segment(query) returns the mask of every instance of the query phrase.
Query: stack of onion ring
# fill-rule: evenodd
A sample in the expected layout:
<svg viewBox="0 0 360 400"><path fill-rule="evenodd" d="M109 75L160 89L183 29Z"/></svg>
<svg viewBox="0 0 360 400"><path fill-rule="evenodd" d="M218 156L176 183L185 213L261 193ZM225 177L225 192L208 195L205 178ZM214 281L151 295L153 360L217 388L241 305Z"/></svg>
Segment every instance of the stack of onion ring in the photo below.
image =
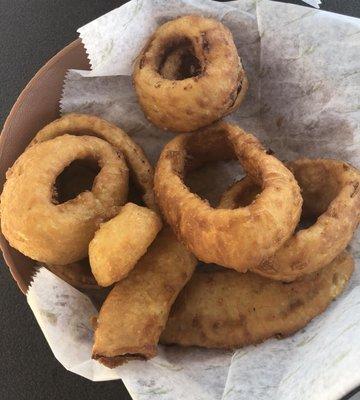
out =
<svg viewBox="0 0 360 400"><path fill-rule="evenodd" d="M180 239L198 259L207 263L214 263L243 272L256 267L269 257L286 242L293 232L300 218L302 201L299 187L292 173L277 159L265 151L255 137L242 131L239 127L225 123L219 123L198 132L179 135L164 147L156 168L154 187L159 206L167 221ZM186 172L190 169L196 168L207 162L235 158L235 153L244 169L262 188L262 192L252 204L246 207L233 210L214 209L208 203L189 191L183 181Z"/></svg>
<svg viewBox="0 0 360 400"><path fill-rule="evenodd" d="M235 110L241 103L247 90L248 82L234 43L231 32L222 24L216 20L196 15L188 15L168 22L159 27L150 39L138 57L134 70L133 79L139 102L148 119L157 126L164 129L179 132L189 132L208 125Z"/></svg>
<svg viewBox="0 0 360 400"><path fill-rule="evenodd" d="M130 178L132 178L146 206L155 210L157 209L154 198L153 187L153 169L140 146L135 143L123 130L107 121L92 115L78 114L70 113L52 122L39 131L30 144L30 147L37 143L49 140L67 133L73 135L89 135L98 137L106 141L124 156L130 173Z"/></svg>
<svg viewBox="0 0 360 400"><path fill-rule="evenodd" d="M350 241L360 221L360 172L348 164L341 161L326 159L301 159L287 164L294 175L301 188L304 202L304 217L313 217L317 218L316 222L308 228L299 230L279 249L270 257L255 267L253 271L268 278L285 281L291 281L318 270L326 266L340 253L344 250ZM224 194L220 203L220 208L232 209L251 204L261 192L260 186L254 183L250 177L247 177L236 183Z"/></svg>
<svg viewBox="0 0 360 400"><path fill-rule="evenodd" d="M38 261L55 266L75 263L87 256L89 243L101 223L115 216L128 198L128 166L130 170L130 175L141 194L143 202L150 208L156 210L153 191L153 170L140 147L121 129L95 116L76 114L68 114L44 127L35 137L26 150L7 173L7 180L1 196L1 226L2 232L11 245L26 255ZM91 176L96 176L91 187L87 187L91 182ZM89 271L85 271L83 278L87 280ZM76 167L68 171L68 166L77 164ZM82 280L79 276L80 285Z"/></svg>
<svg viewBox="0 0 360 400"><path fill-rule="evenodd" d="M63 135L54 139L30 147L21 155L6 175L7 180L4 186L1 198L1 228L2 232L12 246L31 258L44 263L62 265L72 263L87 257L88 245L100 223L116 215L120 206L126 201L128 185L128 170L125 161L121 155L117 153L111 145L104 141L95 137L86 136L78 137L70 135ZM96 161L99 165L100 171L95 180L91 191L81 193L73 199L61 204L56 204L53 188L57 177L65 167L75 160L87 158Z"/></svg>

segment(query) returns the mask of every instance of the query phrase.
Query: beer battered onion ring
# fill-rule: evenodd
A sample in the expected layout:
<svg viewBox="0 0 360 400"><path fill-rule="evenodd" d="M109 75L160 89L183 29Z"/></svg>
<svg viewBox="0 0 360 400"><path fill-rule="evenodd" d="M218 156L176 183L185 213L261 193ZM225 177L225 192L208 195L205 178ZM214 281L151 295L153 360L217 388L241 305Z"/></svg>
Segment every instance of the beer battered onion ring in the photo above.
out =
<svg viewBox="0 0 360 400"><path fill-rule="evenodd" d="M91 115L70 113L52 122L39 131L30 144L32 146L37 143L49 140L67 133L74 135L86 135L95 136L106 141L110 144L119 152L123 154L130 172L130 176L141 193L143 200L147 207L157 211L157 207L154 200L153 185L153 169L140 146L135 143L122 129L98 117Z"/></svg>
<svg viewBox="0 0 360 400"><path fill-rule="evenodd" d="M150 39L138 57L134 68L133 79L139 102L147 118L158 127L178 132L189 132L208 125L235 110L241 103L247 90L248 82L236 49L231 32L222 24L216 20L195 15L189 15L168 22L159 27Z"/></svg>
<svg viewBox="0 0 360 400"><path fill-rule="evenodd" d="M9 170L6 175L7 180L4 186L1 198L1 231L12 246L32 259L49 264L69 264L85 258L88 252L88 245L102 221L107 220L117 214L119 207L126 201L128 188L128 170L124 159L110 144L98 138L87 136L78 137L70 135L64 135L54 139L34 145L26 150ZM73 199L56 205L54 187L56 178L71 162L78 159L89 159L97 161L100 171L94 181L92 190L81 193Z"/></svg>
<svg viewBox="0 0 360 400"><path fill-rule="evenodd" d="M287 164L300 185L304 202L304 216L317 218L316 222L308 228L299 230L273 255L259 264L253 271L263 276L276 280L291 281L325 267L340 253L344 250L350 241L360 221L360 172L348 164L340 161L327 159L301 159ZM251 203L261 190L250 178L246 177L232 186L222 197L219 207L231 209Z"/></svg>
<svg viewBox="0 0 360 400"><path fill-rule="evenodd" d="M259 343L273 336L286 337L301 329L315 317L324 311L334 298L340 295L347 285L354 269L354 261L348 253L343 252L327 267L300 280L285 285L281 282L272 281L253 273L239 274L234 271L196 272L178 297L171 310L166 327L161 336L160 342L164 344L177 344L183 346L198 346L210 348L234 348Z"/></svg>
<svg viewBox="0 0 360 400"><path fill-rule="evenodd" d="M163 150L156 168L154 186L159 206L166 219L179 238L198 259L207 263L214 263L243 272L256 267L283 245L293 232L300 218L302 201L299 187L292 173L276 158L266 153L257 139L252 135L246 133L236 126L225 123L220 123L198 132L179 135L167 144ZM205 162L230 159L235 157L234 150L240 162L248 174L261 185L263 191L253 204L236 210L214 209L208 203L189 191L183 180L187 171L199 167Z"/></svg>

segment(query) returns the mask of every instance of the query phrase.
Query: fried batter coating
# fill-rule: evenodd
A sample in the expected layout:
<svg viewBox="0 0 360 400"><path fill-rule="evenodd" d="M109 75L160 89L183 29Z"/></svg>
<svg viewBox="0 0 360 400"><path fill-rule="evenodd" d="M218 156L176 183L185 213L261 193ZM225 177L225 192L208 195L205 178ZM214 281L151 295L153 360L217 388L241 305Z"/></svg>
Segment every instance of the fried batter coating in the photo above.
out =
<svg viewBox="0 0 360 400"><path fill-rule="evenodd" d="M159 27L150 39L138 57L134 68L133 79L139 102L147 118L158 127L178 132L189 132L208 125L238 108L244 97L248 86L248 82L230 31L223 24L213 19L195 15L187 15L168 22Z"/></svg>
<svg viewBox="0 0 360 400"><path fill-rule="evenodd" d="M300 185L304 202L303 207L303 218L316 218L315 222L309 227L305 229L299 229L276 253L253 269L253 271L269 278L284 281L291 281L320 269L327 265L340 253L344 250L350 241L360 221L360 172L350 165L344 162L330 159L301 159L287 164ZM256 197L261 189L248 177L247 177L232 186L223 196L220 204L221 208L233 209L251 203Z"/></svg>
<svg viewBox="0 0 360 400"><path fill-rule="evenodd" d="M179 238L197 258L206 263L213 263L243 272L256 267L280 248L292 234L300 218L302 201L299 187L293 175L281 162L271 155L267 154L257 139L252 135L246 133L237 126L224 123L220 123L195 133L179 135L164 147L156 168L154 186L159 206L165 218ZM234 151L244 169L262 186L262 192L255 202L246 207L233 210L216 209L190 191L184 183L184 177L189 170L196 168L207 162L230 159L235 157Z"/></svg>
<svg viewBox="0 0 360 400"><path fill-rule="evenodd" d="M134 267L137 262L145 253L150 245L156 237L162 226L161 220L157 213L147 208L138 206L132 203L128 203L121 208L120 212L117 216L101 225L100 229L96 233L89 245L89 258L92 272L100 286L109 286L125 278Z"/></svg>
<svg viewBox="0 0 360 400"><path fill-rule="evenodd" d="M88 245L100 223L116 215L120 206L126 201L128 186L128 170L124 159L114 149L110 144L96 137L64 135L33 146L25 151L8 171L6 175L7 179L1 195L1 230L10 245L29 257L44 263L65 265L86 258L88 250ZM54 188L56 179L61 173L64 168L76 159L90 159L96 161L100 167L100 171L96 177L91 191L82 192L74 198L60 204L56 204L57 198Z"/></svg>
<svg viewBox="0 0 360 400"><path fill-rule="evenodd" d="M141 194L144 202L146 206L157 211L157 207L154 200L153 185L153 169L141 147L134 142L122 129L98 117L93 115L70 113L52 122L39 131L30 144L30 146L40 142L46 141L64 134L96 136L106 141L114 147L119 152L123 154L130 172L130 175Z"/></svg>
<svg viewBox="0 0 360 400"><path fill-rule="evenodd" d="M233 271L202 272L197 271L183 290L172 307L166 327L161 336L161 344L176 344L184 346L198 346L210 348L234 348L259 343L273 336L285 337L294 333L302 328L316 316L324 311L331 301L338 296L345 288L352 274L354 262L350 255L344 251L327 267L311 275L307 275L301 280L289 283L276 282L252 273L240 274Z"/></svg>
<svg viewBox="0 0 360 400"><path fill-rule="evenodd" d="M177 240L169 228L165 228L160 233L147 252L140 260L128 277L116 284L105 301L100 311L95 332L95 341L93 349L93 358L110 367L114 367L132 359L148 359L155 356L157 352L157 344L161 333L165 326L171 306L175 300L179 292L190 278L196 265L196 260Z"/></svg>

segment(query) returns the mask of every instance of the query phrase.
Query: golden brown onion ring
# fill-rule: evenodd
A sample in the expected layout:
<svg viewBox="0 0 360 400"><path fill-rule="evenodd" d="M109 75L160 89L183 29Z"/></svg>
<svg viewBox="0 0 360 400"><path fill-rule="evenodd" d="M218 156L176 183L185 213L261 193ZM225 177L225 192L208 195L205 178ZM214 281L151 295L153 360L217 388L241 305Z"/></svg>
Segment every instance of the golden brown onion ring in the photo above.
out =
<svg viewBox="0 0 360 400"><path fill-rule="evenodd" d="M304 202L304 216L317 218L316 222L306 229L300 229L273 255L252 270L257 273L272 279L290 281L318 270L329 264L338 254L344 250L350 241L360 221L360 172L345 162L327 159L301 159L287 164L300 185ZM251 203L261 190L250 178L246 177L232 186L223 196L219 207L231 209Z"/></svg>
<svg viewBox="0 0 360 400"><path fill-rule="evenodd" d="M99 171L98 166L89 160L76 160L67 167L63 171L56 179L55 187L58 202L62 203L74 198L79 194L85 191L91 190L94 179ZM101 288L97 283L92 273L88 258L66 265L43 265L61 279L73 286L81 290L88 289L95 289L96 291Z"/></svg>
<svg viewBox="0 0 360 400"><path fill-rule="evenodd" d="M141 193L143 200L147 207L157 210L154 199L153 186L153 169L140 146L135 143L122 129L98 117L91 115L70 113L52 122L39 131L29 146L60 136L66 133L76 135L89 135L98 137L108 142L119 152L123 153L130 172L130 176L134 181L138 189Z"/></svg>
<svg viewBox="0 0 360 400"><path fill-rule="evenodd" d="M354 260L344 251L327 267L298 281L287 284L269 280L253 273L240 274L234 271L196 272L188 284L183 290L172 307L166 327L161 336L161 343L168 344L176 344L184 346L198 346L210 348L233 348L261 342L273 336L284 337L294 333L305 326L313 318L324 311L331 301L341 293L347 285L353 270Z"/></svg>
<svg viewBox="0 0 360 400"><path fill-rule="evenodd" d="M138 57L134 70L133 79L139 102L148 119L157 126L161 128L179 132L189 132L208 125L235 110L241 103L247 90L248 82L236 49L231 32L222 24L216 20L196 15L188 15L168 22L159 27L150 39Z"/></svg>
<svg viewBox="0 0 360 400"><path fill-rule="evenodd" d="M57 198L60 203L62 203L76 197L78 194L88 190L91 190L95 176L99 173L98 166L97 166L90 160L76 160L61 173L56 180L55 189L57 193ZM81 290L88 289L95 289L96 291L101 288L97 283L92 273L88 258L66 265L50 265L42 264L61 279L73 286Z"/></svg>
<svg viewBox="0 0 360 400"><path fill-rule="evenodd" d="M100 229L96 232L94 237L89 244L89 258L92 271L99 285L104 286L109 286L125 278L134 267L137 262L146 252L150 245L156 237L162 226L161 220L157 213L147 208L138 206L132 203L128 203L122 207L119 214L110 220L101 225Z"/></svg>
<svg viewBox="0 0 360 400"><path fill-rule="evenodd" d="M263 260L267 259L279 248L283 245L293 232L300 218L302 201L299 187L290 171L276 158L266 153L257 139L236 126L224 123L220 123L196 133L179 135L165 146L158 162L155 174L155 191L160 209L179 238L197 258L207 263L214 263L243 272L258 266ZM189 169L198 167L205 162L234 157L233 149L244 169L261 185L263 191L252 205L234 210L213 209L208 203L189 191L183 182L184 176Z"/></svg>
<svg viewBox="0 0 360 400"><path fill-rule="evenodd" d="M100 311L95 330L95 340L93 348L93 358L98 360L105 365L112 368L132 359L148 359L154 357L157 352L157 344L161 333L165 326L171 306L175 300L179 292L187 282L193 273L197 261L177 240L169 228L165 228L159 234L146 253L126 278L116 284L105 301Z"/></svg>
<svg viewBox="0 0 360 400"><path fill-rule="evenodd" d="M106 142L98 138L87 136L80 137L69 135L65 135L33 146L25 151L8 171L6 175L7 180L4 186L1 198L1 230L10 245L29 257L47 264L58 264L63 265L80 260L86 257L89 243L101 222L108 219L117 214L119 207L126 201L128 185L128 170L124 159ZM96 177L91 191L81 193L75 198L61 204L56 204L54 193L55 180L65 167L76 159L91 159L97 162L100 168L100 172Z"/></svg>

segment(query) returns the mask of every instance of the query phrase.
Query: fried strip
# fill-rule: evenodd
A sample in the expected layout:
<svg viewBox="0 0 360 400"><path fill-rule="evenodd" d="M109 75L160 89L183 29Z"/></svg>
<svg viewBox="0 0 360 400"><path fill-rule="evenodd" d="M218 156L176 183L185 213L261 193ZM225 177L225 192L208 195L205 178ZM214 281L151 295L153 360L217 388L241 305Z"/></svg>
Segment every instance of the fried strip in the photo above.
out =
<svg viewBox="0 0 360 400"><path fill-rule="evenodd" d="M92 271L99 285L104 286L109 286L125 277L134 267L137 262L145 253L147 249L153 241L163 225L157 213L147 208L138 206L132 203L127 203L121 210L117 216L103 224L96 233L89 245L89 258Z"/></svg>
<svg viewBox="0 0 360 400"><path fill-rule="evenodd" d="M273 336L284 337L294 333L302 328L316 316L324 311L331 301L339 295L345 288L352 274L354 262L350 255L344 251L327 267L298 281L287 284L270 280L252 273L240 274L233 271L209 272L196 272L188 284L181 293L172 307L166 327L161 336L161 344L176 344L184 346L198 346L210 348L234 348L261 342Z"/></svg>
<svg viewBox="0 0 360 400"><path fill-rule="evenodd" d="M108 367L114 367L135 358L148 359L156 355L159 337L166 323L170 309L179 292L190 278L196 265L196 260L177 240L169 228L165 228L160 233L147 252L140 260L128 277L116 284L105 301L100 311L95 332L95 340L93 350L93 357Z"/></svg>

